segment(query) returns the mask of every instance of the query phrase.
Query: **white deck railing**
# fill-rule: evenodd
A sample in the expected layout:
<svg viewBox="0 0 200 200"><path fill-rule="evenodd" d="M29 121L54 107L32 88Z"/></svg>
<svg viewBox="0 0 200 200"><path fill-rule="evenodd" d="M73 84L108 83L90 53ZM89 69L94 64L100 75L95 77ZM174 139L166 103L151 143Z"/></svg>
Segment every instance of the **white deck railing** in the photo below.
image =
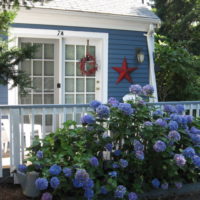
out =
<svg viewBox="0 0 200 200"><path fill-rule="evenodd" d="M3 167L7 166L11 169L21 163L24 158L25 153L25 149L31 145L33 139L37 134L40 138L44 138L45 135L56 130L58 127L62 127L62 124L67 120L74 120L79 122L82 115L90 110L89 105L85 105L80 105L20 105L14 106L4 105L0 105L0 124L2 124L0 127L0 177L2 177L2 171ZM180 104L184 105L186 112L184 113L196 116L200 116L200 101L196 102L186 102L170 102L148 103L149 106L153 105L162 110L165 104L175 105Z"/></svg>

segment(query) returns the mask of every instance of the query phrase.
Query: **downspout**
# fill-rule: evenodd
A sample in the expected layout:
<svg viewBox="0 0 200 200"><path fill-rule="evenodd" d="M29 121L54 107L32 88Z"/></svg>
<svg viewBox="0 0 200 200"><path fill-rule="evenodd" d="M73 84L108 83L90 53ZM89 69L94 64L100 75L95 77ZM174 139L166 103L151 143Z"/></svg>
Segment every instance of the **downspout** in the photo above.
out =
<svg viewBox="0 0 200 200"><path fill-rule="evenodd" d="M153 93L154 98L151 98L150 101L153 102L158 102L158 98L157 89L156 79L154 65L154 25L152 24L150 24L149 29L146 35L147 39L147 43L149 56L149 80L150 86L151 84L154 88L154 95Z"/></svg>

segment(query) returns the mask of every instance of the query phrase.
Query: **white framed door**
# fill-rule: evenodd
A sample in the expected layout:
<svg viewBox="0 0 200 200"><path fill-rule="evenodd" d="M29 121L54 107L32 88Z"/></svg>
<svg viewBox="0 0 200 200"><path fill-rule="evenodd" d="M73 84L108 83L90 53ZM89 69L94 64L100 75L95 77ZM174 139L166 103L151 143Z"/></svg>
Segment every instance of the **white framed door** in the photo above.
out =
<svg viewBox="0 0 200 200"><path fill-rule="evenodd" d="M63 87L64 85L63 92L64 96L63 98L65 104L85 104L95 99L101 100L101 86L100 88L101 82L101 42L97 39L89 39L89 46L87 46L87 39L75 38L64 38L64 50L63 77ZM81 58L85 57L87 52L87 48L90 55L95 56L97 65L97 72L91 75L85 75L81 73L80 66L80 62ZM85 66L87 69L91 66L87 65Z"/></svg>

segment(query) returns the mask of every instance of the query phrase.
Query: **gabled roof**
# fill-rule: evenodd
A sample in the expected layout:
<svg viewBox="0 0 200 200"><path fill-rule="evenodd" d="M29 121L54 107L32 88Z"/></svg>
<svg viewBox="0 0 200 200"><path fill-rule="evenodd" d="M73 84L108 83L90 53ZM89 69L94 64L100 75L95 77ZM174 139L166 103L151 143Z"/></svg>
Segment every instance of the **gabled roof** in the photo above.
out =
<svg viewBox="0 0 200 200"><path fill-rule="evenodd" d="M70 11L85 12L102 14L106 14L122 16L126 16L139 17L152 19L160 21L158 17L145 6L142 4L137 2L137 0L46 0L43 4L39 3L34 3L34 7L41 8L46 8L53 9Z"/></svg>

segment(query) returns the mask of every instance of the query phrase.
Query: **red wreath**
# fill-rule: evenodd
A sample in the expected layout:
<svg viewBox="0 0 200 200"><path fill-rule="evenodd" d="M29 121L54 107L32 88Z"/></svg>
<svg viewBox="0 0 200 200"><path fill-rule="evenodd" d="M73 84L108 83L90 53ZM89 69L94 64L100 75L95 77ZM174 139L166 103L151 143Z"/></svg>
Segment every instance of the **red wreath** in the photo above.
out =
<svg viewBox="0 0 200 200"><path fill-rule="evenodd" d="M87 54L86 57L83 57L80 62L80 70L83 76L84 75L91 75L95 74L95 73L97 70L97 66L95 57L91 56L92 55ZM87 62L88 62L91 67L92 65L92 68L91 68L87 70L86 71L85 66Z"/></svg>

